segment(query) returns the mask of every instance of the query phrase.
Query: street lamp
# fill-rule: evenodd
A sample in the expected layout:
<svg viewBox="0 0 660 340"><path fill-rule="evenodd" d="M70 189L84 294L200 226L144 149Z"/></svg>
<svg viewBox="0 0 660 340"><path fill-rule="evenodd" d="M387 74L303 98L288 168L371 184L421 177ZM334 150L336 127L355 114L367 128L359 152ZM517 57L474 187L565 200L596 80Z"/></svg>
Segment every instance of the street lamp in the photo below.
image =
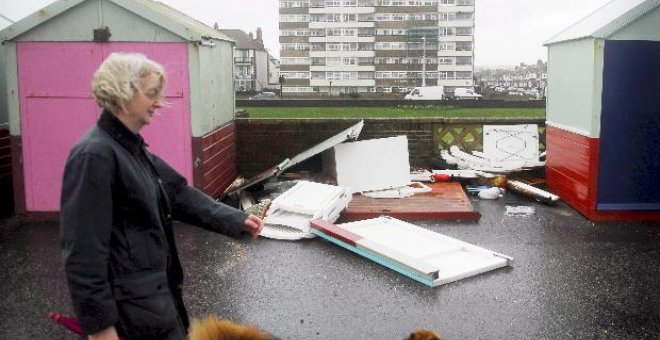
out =
<svg viewBox="0 0 660 340"><path fill-rule="evenodd" d="M285 77L282 75L279 76L280 90L280 96L283 97L283 84L285 80Z"/></svg>
<svg viewBox="0 0 660 340"><path fill-rule="evenodd" d="M329 80L329 94L327 95L331 96L332 94L332 80Z"/></svg>

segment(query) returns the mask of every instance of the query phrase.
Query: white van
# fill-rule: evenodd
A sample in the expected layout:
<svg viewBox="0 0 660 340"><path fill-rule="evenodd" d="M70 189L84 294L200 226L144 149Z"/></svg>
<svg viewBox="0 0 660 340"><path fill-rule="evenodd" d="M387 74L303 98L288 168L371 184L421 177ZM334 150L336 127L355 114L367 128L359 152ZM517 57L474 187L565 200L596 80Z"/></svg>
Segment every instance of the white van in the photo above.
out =
<svg viewBox="0 0 660 340"><path fill-rule="evenodd" d="M426 87L416 87L411 91L403 98L406 100L441 100L445 99L444 92L444 86L428 86Z"/></svg>
<svg viewBox="0 0 660 340"><path fill-rule="evenodd" d="M458 100L467 99L480 100L482 99L482 95L475 92L471 89L465 88L456 88L454 91L454 99Z"/></svg>

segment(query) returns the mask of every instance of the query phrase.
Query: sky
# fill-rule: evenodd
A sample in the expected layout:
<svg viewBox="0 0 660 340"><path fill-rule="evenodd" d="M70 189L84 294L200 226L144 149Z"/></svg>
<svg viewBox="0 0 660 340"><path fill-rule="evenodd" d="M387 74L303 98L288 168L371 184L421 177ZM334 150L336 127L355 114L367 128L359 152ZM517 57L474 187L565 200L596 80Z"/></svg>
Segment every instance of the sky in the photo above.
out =
<svg viewBox="0 0 660 340"><path fill-rule="evenodd" d="M476 11L475 26L475 67L502 67L518 65L522 62L530 65L540 59L547 61L547 51L543 43L561 31L612 0L475 0ZM246 32L255 32L257 27L261 27L265 46L273 56L279 57L278 28L278 0L160 0L171 6L210 26L217 22L221 29L240 29ZM14 22L55 1L53 0L0 0L0 13Z"/></svg>

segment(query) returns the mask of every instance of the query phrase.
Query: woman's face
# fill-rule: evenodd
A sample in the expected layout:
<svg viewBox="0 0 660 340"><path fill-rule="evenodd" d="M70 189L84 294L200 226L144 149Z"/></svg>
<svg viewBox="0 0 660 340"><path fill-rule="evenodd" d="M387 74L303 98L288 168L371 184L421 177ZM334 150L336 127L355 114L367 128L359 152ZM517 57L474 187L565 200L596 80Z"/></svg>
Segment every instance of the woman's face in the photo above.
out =
<svg viewBox="0 0 660 340"><path fill-rule="evenodd" d="M130 129L137 133L143 126L150 124L153 116L156 110L162 107L162 95L163 88L160 76L152 72L140 80L140 89L137 89L133 97L126 106L127 114L126 118L128 121Z"/></svg>

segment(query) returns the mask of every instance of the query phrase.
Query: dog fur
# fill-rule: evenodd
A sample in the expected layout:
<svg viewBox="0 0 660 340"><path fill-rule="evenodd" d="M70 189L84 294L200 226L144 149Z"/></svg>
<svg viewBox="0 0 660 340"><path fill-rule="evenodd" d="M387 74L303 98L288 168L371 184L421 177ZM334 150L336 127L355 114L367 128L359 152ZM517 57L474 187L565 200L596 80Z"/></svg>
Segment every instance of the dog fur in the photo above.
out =
<svg viewBox="0 0 660 340"><path fill-rule="evenodd" d="M194 320L190 328L190 331L188 336L189 340L276 340L276 338L260 330L255 327L242 325L212 315L200 320ZM404 340L442 340L435 332L428 330L417 330L412 333Z"/></svg>
<svg viewBox="0 0 660 340"><path fill-rule="evenodd" d="M415 332L411 333L409 337L404 340L441 340L441 339L435 332L428 330L416 330Z"/></svg>
<svg viewBox="0 0 660 340"><path fill-rule="evenodd" d="M273 340L274 338L268 334L254 327L241 325L225 319L220 318L216 316L209 316L201 320L194 320L190 328L189 336L189 340Z"/></svg>

